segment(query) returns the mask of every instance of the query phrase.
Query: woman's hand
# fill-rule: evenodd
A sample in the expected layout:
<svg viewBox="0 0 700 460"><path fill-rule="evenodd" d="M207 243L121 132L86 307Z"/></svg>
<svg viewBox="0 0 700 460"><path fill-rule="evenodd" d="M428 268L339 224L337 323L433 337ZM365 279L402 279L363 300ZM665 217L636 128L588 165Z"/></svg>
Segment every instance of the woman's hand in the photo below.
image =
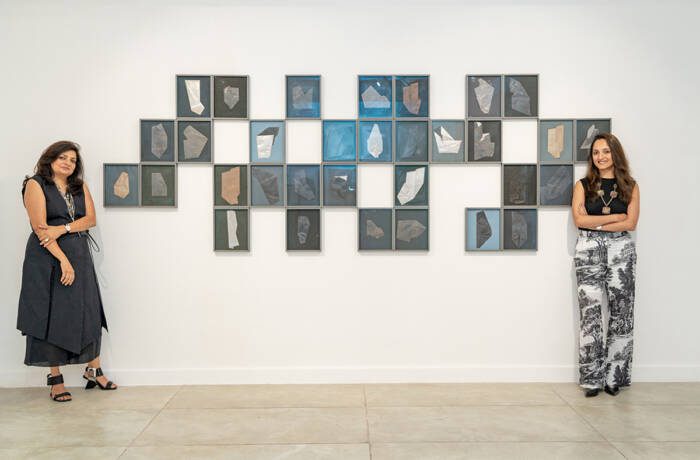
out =
<svg viewBox="0 0 700 460"><path fill-rule="evenodd" d="M62 273L60 281L63 285L68 286L72 285L75 279L75 273L73 268L67 258L66 258L61 261L60 265Z"/></svg>
<svg viewBox="0 0 700 460"><path fill-rule="evenodd" d="M41 246L46 247L50 245L66 232L64 226L51 226L40 224L36 232L35 232L40 241Z"/></svg>

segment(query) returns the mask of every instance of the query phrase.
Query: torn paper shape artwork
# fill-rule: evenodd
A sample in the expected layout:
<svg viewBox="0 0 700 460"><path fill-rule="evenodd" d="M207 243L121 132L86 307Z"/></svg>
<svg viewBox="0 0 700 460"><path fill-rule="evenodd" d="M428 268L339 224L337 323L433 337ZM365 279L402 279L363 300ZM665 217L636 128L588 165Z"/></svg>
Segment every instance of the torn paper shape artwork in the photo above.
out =
<svg viewBox="0 0 700 460"><path fill-rule="evenodd" d="M297 216L297 240L300 245L304 245L306 242L309 235L311 225L310 221L308 217L304 215Z"/></svg>
<svg viewBox="0 0 700 460"><path fill-rule="evenodd" d="M421 102L419 91L419 82L415 82L403 87L403 103L407 110L414 115L418 115L420 110Z"/></svg>
<svg viewBox="0 0 700 460"><path fill-rule="evenodd" d="M455 140L443 126L440 126L439 130L434 130L434 135L438 150L438 153L443 154L458 154L463 140Z"/></svg>
<svg viewBox="0 0 700 460"><path fill-rule="evenodd" d="M382 228L376 225L375 222L370 219L368 219L366 223L366 235L371 238L378 239L382 238L384 236L384 232Z"/></svg>
<svg viewBox="0 0 700 460"><path fill-rule="evenodd" d="M280 199L279 186L279 179L274 173L256 167L253 171L253 175L260 185L269 204L274 204L278 203Z"/></svg>
<svg viewBox="0 0 700 460"><path fill-rule="evenodd" d="M314 192L314 185L310 178L307 175L305 169L295 169L293 175L292 180L294 193L303 198L307 200L313 200L316 196Z"/></svg>
<svg viewBox="0 0 700 460"><path fill-rule="evenodd" d="M207 137L192 126L188 125L183 132L185 138L183 142L184 152L184 159L192 159L199 158L208 141Z"/></svg>
<svg viewBox="0 0 700 460"><path fill-rule="evenodd" d="M527 92L521 82L514 78L510 78L509 89L512 94L511 99L511 108L516 111L527 115L531 115L530 98Z"/></svg>
<svg viewBox="0 0 700 460"><path fill-rule="evenodd" d="M490 133L483 133L483 127L482 123L478 121L474 123L474 156L475 160L479 160L483 158L493 158L495 151L495 142L491 141Z"/></svg>
<svg viewBox="0 0 700 460"><path fill-rule="evenodd" d="M476 236L477 248L481 248L481 247L492 235L492 229L485 212L483 211L479 211L476 216Z"/></svg>
<svg viewBox="0 0 700 460"><path fill-rule="evenodd" d="M115 182L113 186L113 194L118 197L122 199L126 198L130 194L129 183L129 175L127 171L122 171Z"/></svg>
<svg viewBox="0 0 700 460"><path fill-rule="evenodd" d="M372 109L381 109L390 107L390 103L389 99L381 94L375 90L373 86L368 86L366 90L362 93L361 97L365 108Z"/></svg>
<svg viewBox="0 0 700 460"><path fill-rule="evenodd" d="M516 211L512 213L511 239L515 246L518 248L522 247L527 241L528 237L528 232L527 223L525 217L521 213Z"/></svg>
<svg viewBox="0 0 700 460"><path fill-rule="evenodd" d="M229 109L233 109L235 105L239 102L240 96L240 89L237 87L227 86L223 88L223 100L226 105Z"/></svg>
<svg viewBox="0 0 700 460"><path fill-rule="evenodd" d="M270 158L272 152L272 148L277 136L279 132L279 127L268 127L261 132L256 136L257 154L259 159L263 159Z"/></svg>
<svg viewBox="0 0 700 460"><path fill-rule="evenodd" d="M330 191L333 192L342 199L345 199L349 192L351 192L353 188L349 186L348 175L334 175L331 180L330 185Z"/></svg>
<svg viewBox="0 0 700 460"><path fill-rule="evenodd" d="M562 153L564 149L564 124L560 124L552 128L547 129L547 152L554 158L560 158Z"/></svg>
<svg viewBox="0 0 700 460"><path fill-rule="evenodd" d="M397 196L397 198L402 206L414 199L424 185L424 183L426 168L422 167L406 173L405 180Z"/></svg>
<svg viewBox="0 0 700 460"><path fill-rule="evenodd" d="M589 150L593 142L594 137L599 134L600 131L596 128L595 124L593 124L588 128L587 132L586 137L580 146L581 151L582 150Z"/></svg>
<svg viewBox="0 0 700 460"><path fill-rule="evenodd" d="M565 193L571 186L571 179L569 176L567 166L562 166L557 168L553 175L545 180L547 181L541 186L541 201L544 203L550 203L555 201Z"/></svg>
<svg viewBox="0 0 700 460"><path fill-rule="evenodd" d="M494 86L489 83L488 81L478 77L478 86L475 87L474 90L476 98L479 108L484 114L488 114L490 110L491 106L492 100L495 90Z"/></svg>
<svg viewBox="0 0 700 460"><path fill-rule="evenodd" d="M300 110L308 110L313 108L313 87L309 87L306 91L300 86L294 86L292 89L292 105L295 109Z"/></svg>
<svg viewBox="0 0 700 460"><path fill-rule="evenodd" d="M160 172L152 172L151 175L151 197L167 197L168 193L167 185L163 176Z"/></svg>
<svg viewBox="0 0 700 460"><path fill-rule="evenodd" d="M167 149L168 145L168 138L167 133L162 123L160 123L151 127L151 153L156 157L160 159Z"/></svg>
<svg viewBox="0 0 700 460"><path fill-rule="evenodd" d="M233 205L239 204L238 200L240 193L240 188L241 184L240 179L240 167L234 167L226 171L221 174L221 196L228 204Z"/></svg>
<svg viewBox="0 0 700 460"><path fill-rule="evenodd" d="M226 213L227 218L228 240L228 248L233 249L239 246L239 242L237 236L237 230L238 224L237 222L236 211L232 210L228 210Z"/></svg>
<svg viewBox="0 0 700 460"><path fill-rule="evenodd" d="M189 103L191 111L198 115L202 114L205 108L201 101L201 96L200 87L201 83L200 80L185 80L186 89Z"/></svg>
<svg viewBox="0 0 700 460"><path fill-rule="evenodd" d="M417 238L423 234L427 228L427 227L417 220L413 219L408 220L400 220L397 222L396 237L397 239L405 242L409 242L412 240Z"/></svg>
<svg viewBox="0 0 700 460"><path fill-rule="evenodd" d="M369 136L367 140L367 149L369 153L372 157L377 158L383 153L383 138L378 124L374 123Z"/></svg>

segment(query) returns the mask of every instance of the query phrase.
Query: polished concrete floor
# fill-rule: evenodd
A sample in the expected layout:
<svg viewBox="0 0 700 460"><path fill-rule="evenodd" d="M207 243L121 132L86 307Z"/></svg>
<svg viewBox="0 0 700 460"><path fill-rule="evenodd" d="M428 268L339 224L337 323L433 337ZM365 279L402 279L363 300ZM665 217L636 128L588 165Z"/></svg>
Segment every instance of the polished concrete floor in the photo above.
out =
<svg viewBox="0 0 700 460"><path fill-rule="evenodd" d="M491 458L514 459L545 459L700 458L700 383L638 383L614 397L602 394L587 400L575 384L428 384L191 386L123 387L114 392L73 389L74 401L63 404L53 403L48 396L48 388L0 389L0 458L93 459L318 459L472 459Z"/></svg>

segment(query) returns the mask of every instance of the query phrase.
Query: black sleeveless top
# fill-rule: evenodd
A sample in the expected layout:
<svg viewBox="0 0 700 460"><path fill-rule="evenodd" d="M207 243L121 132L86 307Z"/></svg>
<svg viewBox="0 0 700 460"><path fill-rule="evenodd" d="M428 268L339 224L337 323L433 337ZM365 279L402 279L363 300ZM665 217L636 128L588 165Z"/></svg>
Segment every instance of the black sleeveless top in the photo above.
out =
<svg viewBox="0 0 700 460"><path fill-rule="evenodd" d="M46 205L46 217L47 225L54 225L52 226L64 225L72 222L65 200L54 183L39 175L35 175L30 179L34 179L41 187L45 197ZM79 193L72 193L75 210L75 220L84 217L86 213L84 192L83 194L82 188ZM22 193L24 196L24 187Z"/></svg>
<svg viewBox="0 0 700 460"><path fill-rule="evenodd" d="M604 191L603 198L610 208L610 214L618 214L627 213L628 203L622 200L618 197L611 200L610 202L610 195L614 188L616 181L614 178L601 178L601 189ZM605 205L600 197L596 196L591 202L587 197L585 200L585 206L586 210L589 215L603 215L602 209ZM585 177L580 180L585 191L587 187L587 180Z"/></svg>

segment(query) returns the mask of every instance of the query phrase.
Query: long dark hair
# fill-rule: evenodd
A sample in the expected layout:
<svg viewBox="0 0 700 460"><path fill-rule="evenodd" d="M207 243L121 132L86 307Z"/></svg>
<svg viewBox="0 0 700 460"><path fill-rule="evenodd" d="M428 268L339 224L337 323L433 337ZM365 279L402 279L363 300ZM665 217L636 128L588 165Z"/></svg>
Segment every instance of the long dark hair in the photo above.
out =
<svg viewBox="0 0 700 460"><path fill-rule="evenodd" d="M600 187L601 181L600 172L593 162L592 155L595 142L602 139L606 141L611 151L614 167L615 178L620 199L624 202L629 202L631 198L636 182L630 174L630 167L623 148L618 138L614 135L610 133L599 133L594 138L589 150L588 161L588 165L586 177L586 196L589 201L595 200L598 196L597 191Z"/></svg>
<svg viewBox="0 0 700 460"><path fill-rule="evenodd" d="M75 142L63 140L53 143L44 150L34 169L35 174L41 176L47 183L54 183L51 165L62 153L72 150L76 152L76 163L74 172L67 178L68 189L72 195L83 193L83 166L80 151L80 146ZM27 182L31 178L26 175L23 182L22 191L23 195Z"/></svg>

